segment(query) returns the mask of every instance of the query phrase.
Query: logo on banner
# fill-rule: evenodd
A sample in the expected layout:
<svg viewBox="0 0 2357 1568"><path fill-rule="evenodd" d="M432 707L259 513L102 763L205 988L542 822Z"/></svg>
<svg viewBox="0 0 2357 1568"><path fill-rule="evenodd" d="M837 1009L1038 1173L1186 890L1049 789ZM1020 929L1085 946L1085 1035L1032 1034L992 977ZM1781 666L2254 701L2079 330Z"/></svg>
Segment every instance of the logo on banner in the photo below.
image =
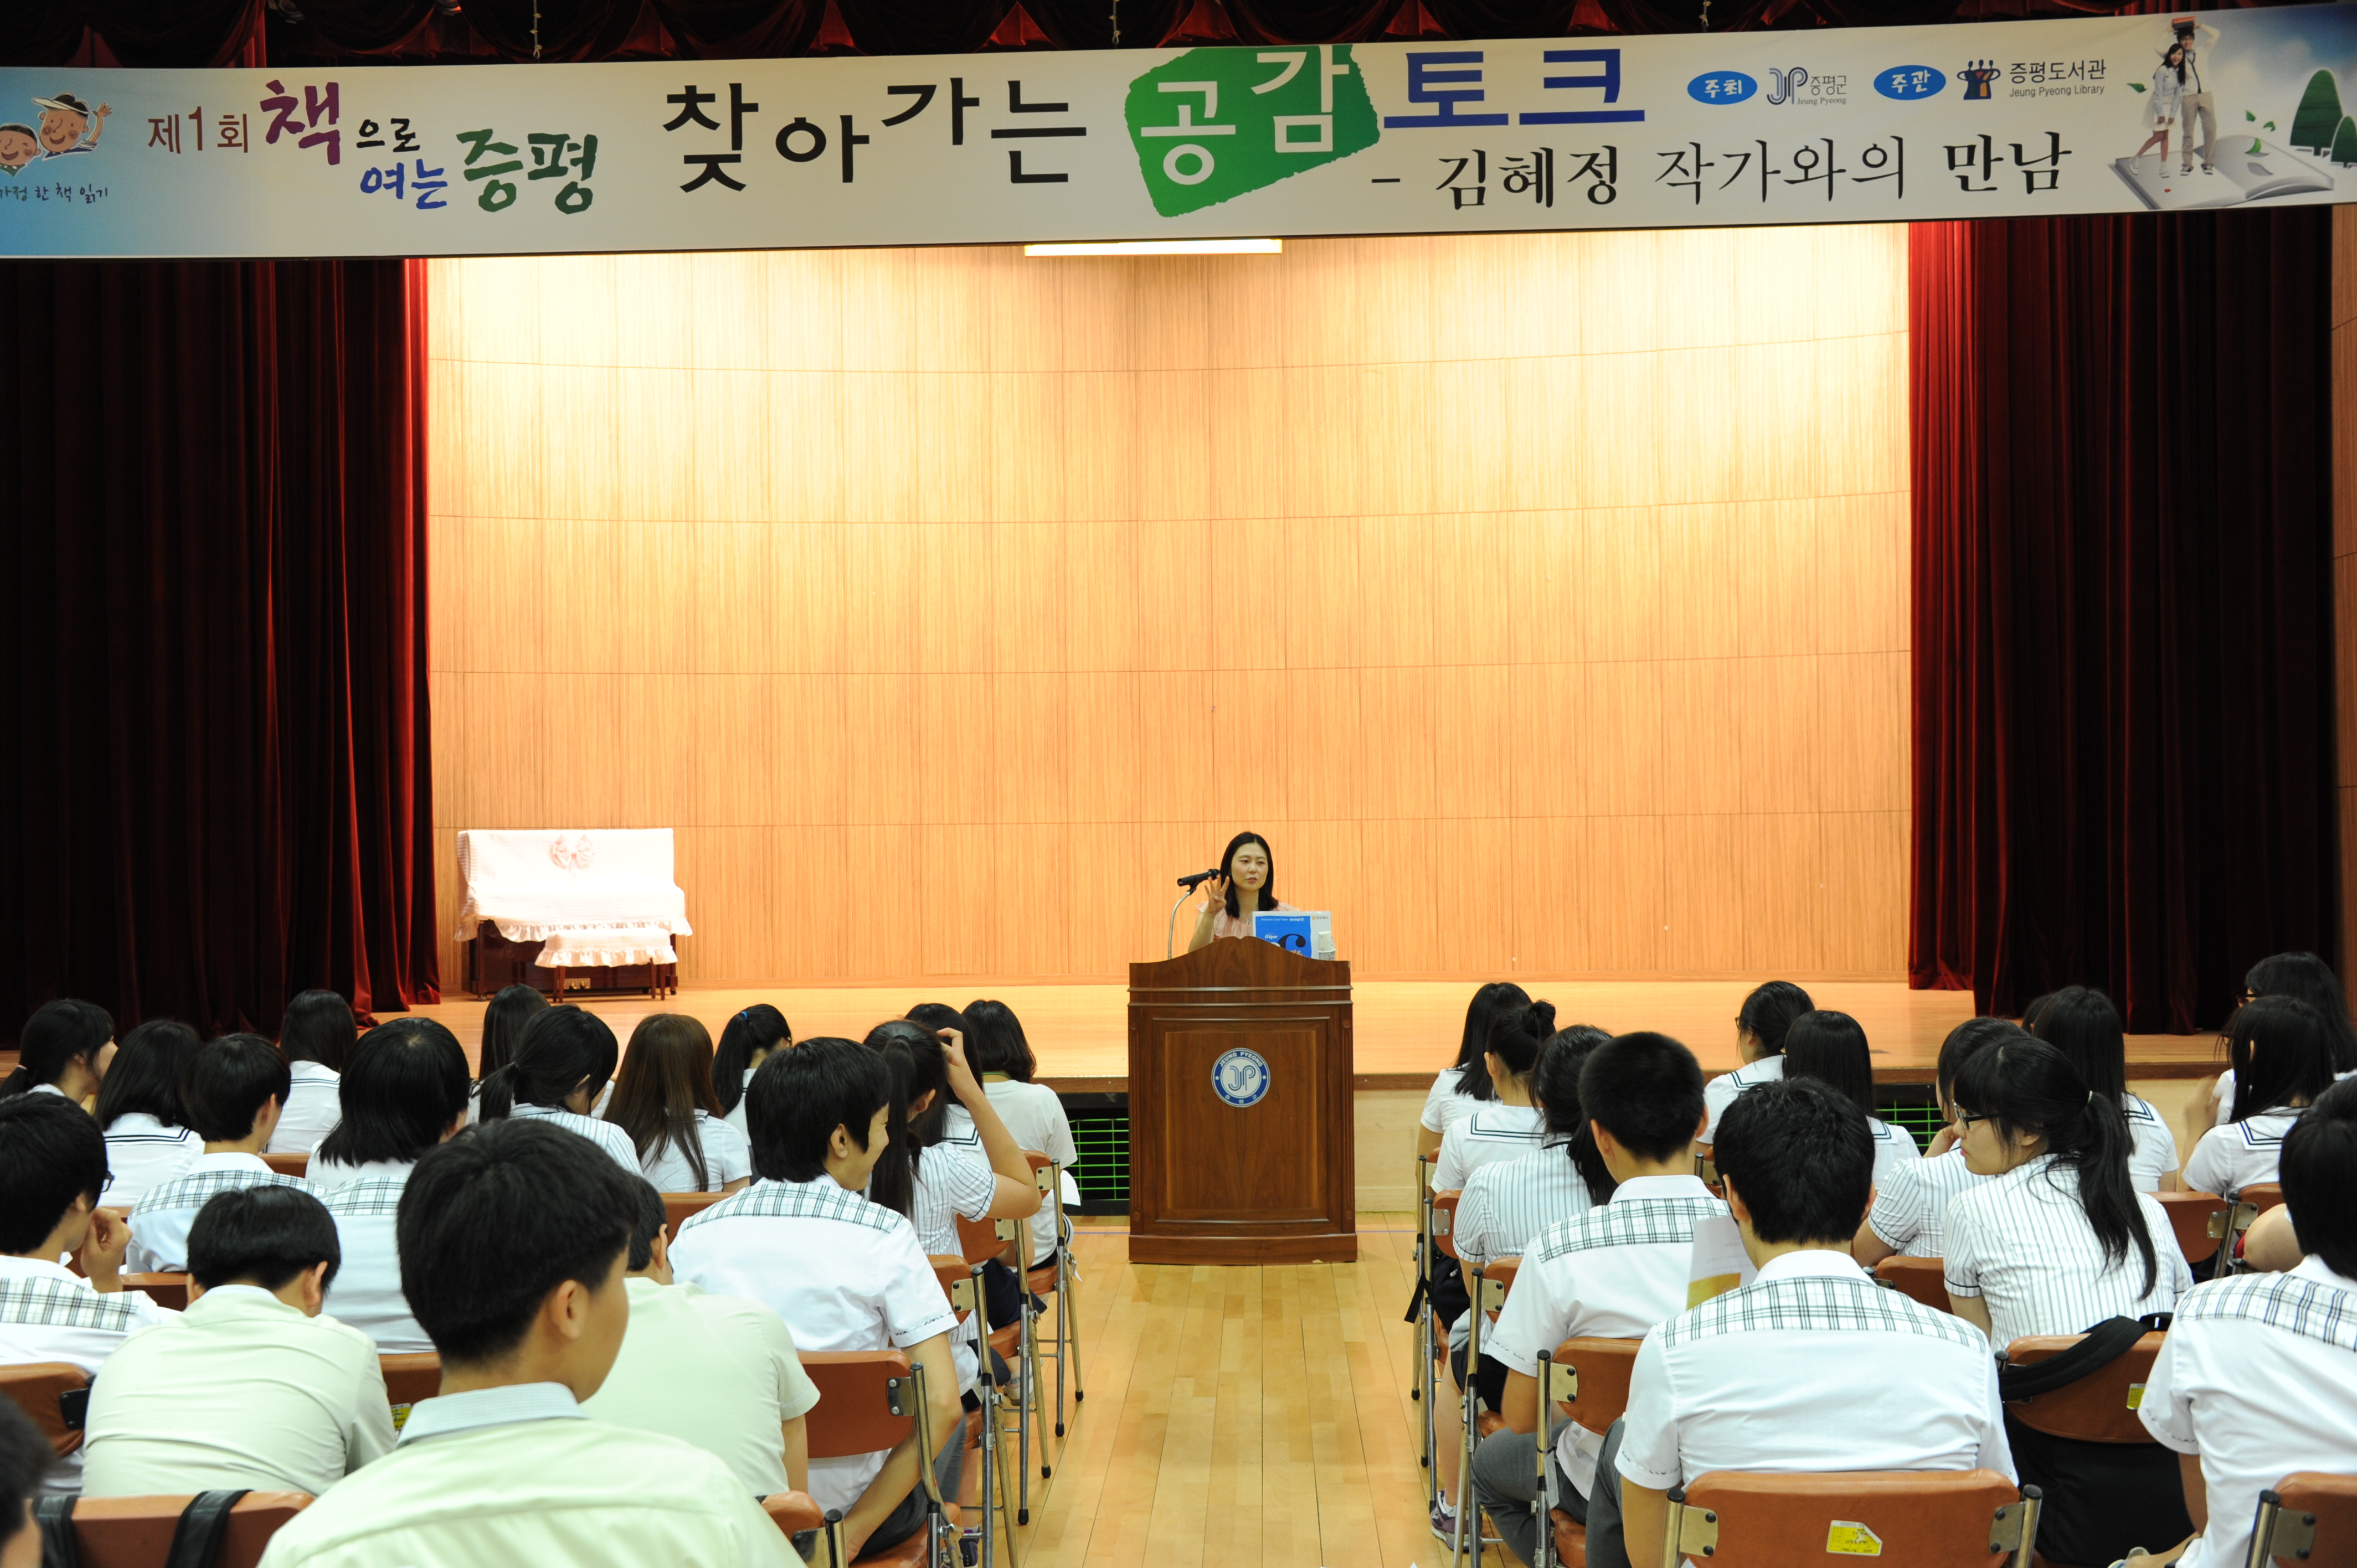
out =
<svg viewBox="0 0 2357 1568"><path fill-rule="evenodd" d="M1134 80L1124 110L1145 183L1157 213L1174 217L1228 200L1364 150L1380 138L1376 117L1364 81L1347 44L1277 49L1197 48Z"/></svg>
<svg viewBox="0 0 2357 1568"><path fill-rule="evenodd" d="M1272 1076L1266 1060L1255 1051L1240 1047L1226 1052L1215 1062L1212 1076L1214 1089L1222 1100L1232 1107L1246 1108L1258 1103L1268 1093Z"/></svg>
<svg viewBox="0 0 2357 1568"><path fill-rule="evenodd" d="M1900 101L1915 101L1935 96L1943 90L1947 81L1947 76L1937 69L1921 65L1907 65L1881 70L1874 79L1876 90L1885 97Z"/></svg>
<svg viewBox="0 0 2357 1568"><path fill-rule="evenodd" d="M1991 84L2001 72L1994 60L1969 61L1960 76L1967 85L1963 96L1966 101L1992 99Z"/></svg>
<svg viewBox="0 0 2357 1568"><path fill-rule="evenodd" d="M1719 70L1695 77L1689 83L1687 90L1691 98L1706 104L1726 104L1741 102L1756 95L1759 90L1758 81L1747 73L1729 70Z"/></svg>

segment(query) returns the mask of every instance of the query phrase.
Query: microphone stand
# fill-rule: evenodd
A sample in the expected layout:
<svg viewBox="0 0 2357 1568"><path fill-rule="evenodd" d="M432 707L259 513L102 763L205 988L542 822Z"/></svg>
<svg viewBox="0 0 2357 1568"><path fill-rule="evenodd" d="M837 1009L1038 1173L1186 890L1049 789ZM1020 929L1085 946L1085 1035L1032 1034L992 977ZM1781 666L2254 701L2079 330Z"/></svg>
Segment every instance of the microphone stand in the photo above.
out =
<svg viewBox="0 0 2357 1568"><path fill-rule="evenodd" d="M1196 889L1193 886L1183 889L1178 898L1171 908L1166 929L1166 961L1173 956L1173 948L1175 941L1175 917L1179 908L1194 896Z"/></svg>

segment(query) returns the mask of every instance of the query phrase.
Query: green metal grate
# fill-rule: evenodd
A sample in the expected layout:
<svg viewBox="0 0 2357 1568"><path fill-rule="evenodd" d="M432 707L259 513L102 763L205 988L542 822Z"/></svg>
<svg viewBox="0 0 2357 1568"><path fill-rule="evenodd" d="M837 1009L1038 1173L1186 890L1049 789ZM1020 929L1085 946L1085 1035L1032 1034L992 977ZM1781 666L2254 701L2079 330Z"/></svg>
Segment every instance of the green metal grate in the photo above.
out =
<svg viewBox="0 0 2357 1568"><path fill-rule="evenodd" d="M1126 1094L1091 1093L1060 1095L1071 1125L1078 1158L1071 1173L1082 1197L1077 1212L1092 1215L1126 1215L1129 1208L1129 1118Z"/></svg>
<svg viewBox="0 0 2357 1568"><path fill-rule="evenodd" d="M1920 1149L1927 1146L1945 1122L1937 1104L1933 1086L1926 1084L1892 1084L1877 1086L1877 1115L1890 1125L1906 1129L1914 1138Z"/></svg>

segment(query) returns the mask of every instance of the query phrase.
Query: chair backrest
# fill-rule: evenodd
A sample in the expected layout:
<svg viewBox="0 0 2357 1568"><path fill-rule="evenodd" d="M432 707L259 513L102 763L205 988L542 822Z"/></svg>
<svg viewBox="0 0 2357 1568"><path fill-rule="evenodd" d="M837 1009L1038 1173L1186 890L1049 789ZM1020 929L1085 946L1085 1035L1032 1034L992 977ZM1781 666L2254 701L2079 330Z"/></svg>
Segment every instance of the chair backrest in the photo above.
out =
<svg viewBox="0 0 2357 1568"><path fill-rule="evenodd" d="M820 1530L824 1524L823 1512L807 1494L798 1491L787 1491L770 1495L761 1499L764 1509L783 1533L789 1536L804 1531Z"/></svg>
<svg viewBox="0 0 2357 1568"><path fill-rule="evenodd" d="M2120 1358L2061 1389L2009 1405L2008 1412L2030 1428L2053 1436L2109 1444L2153 1444L2155 1440L2136 1412L2165 1335L2147 1332ZM2007 1353L2008 1366L2027 1366L2047 1359L2078 1344L2083 1336L2028 1337L2013 1341Z"/></svg>
<svg viewBox="0 0 2357 1568"><path fill-rule="evenodd" d="M2187 1190L2149 1194L2162 1206L2170 1221L2179 1250L2189 1263L2198 1263L2214 1255L2220 1243L2212 1228L2218 1216L2223 1215L2231 1206L2222 1197L2196 1191Z"/></svg>
<svg viewBox="0 0 2357 1568"><path fill-rule="evenodd" d="M299 1153L266 1153L261 1156L273 1171L280 1175L300 1178L307 1176L311 1156L308 1152Z"/></svg>
<svg viewBox="0 0 2357 1568"><path fill-rule="evenodd" d="M1432 1237L1442 1252L1453 1259L1458 1257L1453 1236L1454 1218L1462 1196L1461 1189L1433 1192L1430 1197Z"/></svg>
<svg viewBox="0 0 2357 1568"><path fill-rule="evenodd" d="M61 1457L79 1449L84 1435L78 1419L70 1426L62 1399L90 1387L90 1378L81 1368L66 1363L30 1363L0 1368L0 1392L16 1402L48 1440L56 1455Z"/></svg>
<svg viewBox="0 0 2357 1568"><path fill-rule="evenodd" d="M432 1352L383 1354L379 1357L389 1404L399 1409L437 1396L442 1370L437 1354Z"/></svg>
<svg viewBox="0 0 2357 1568"><path fill-rule="evenodd" d="M119 1275L122 1289L141 1291L158 1305L176 1310L185 1310L188 1304L189 1276L184 1273L126 1273Z"/></svg>
<svg viewBox="0 0 2357 1568"><path fill-rule="evenodd" d="M1625 1412L1633 1365L1642 1340L1580 1337L1564 1340L1554 1351L1554 1364L1576 1374L1577 1385L1572 1399L1557 1401L1558 1409L1590 1432L1601 1434Z"/></svg>
<svg viewBox="0 0 2357 1568"><path fill-rule="evenodd" d="M1803 1474L1709 1472L1688 1484L1672 1515L1672 1531L1685 1557L1718 1568L1820 1568L1824 1563L1869 1556L1915 1568L1996 1568L2014 1554L2027 1563L2031 1508L2013 1483L1992 1470Z"/></svg>
<svg viewBox="0 0 2357 1568"><path fill-rule="evenodd" d="M891 1449L909 1435L918 1412L909 1359L904 1352L895 1351L802 1352L799 1359L820 1394L820 1402L806 1416L808 1453L812 1459L848 1456Z"/></svg>
<svg viewBox="0 0 2357 1568"><path fill-rule="evenodd" d="M998 1257L1008 1243L998 1237L995 1220L971 1220L961 1215L955 1218L962 1255L969 1264L979 1264Z"/></svg>
<svg viewBox="0 0 2357 1568"><path fill-rule="evenodd" d="M1521 1260L1518 1256L1493 1259L1480 1270L1484 1280L1497 1283L1501 1294L1510 1294L1518 1273Z"/></svg>
<svg viewBox="0 0 2357 1568"><path fill-rule="evenodd" d="M1944 1313L1952 1309L1945 1287L1943 1259L1895 1256L1884 1259L1874 1268L1877 1278L1912 1300Z"/></svg>
<svg viewBox="0 0 2357 1568"><path fill-rule="evenodd" d="M2263 1213L2283 1203L2281 1185L2276 1182L2252 1183L2241 1188L2238 1197L2240 1202L2252 1208L2255 1213Z"/></svg>
<svg viewBox="0 0 2357 1568"><path fill-rule="evenodd" d="M2357 1477L2307 1472L2292 1474L2262 1493L2255 1526L2253 1564L2278 1562L2290 1568L2302 1563L2357 1562Z"/></svg>
<svg viewBox="0 0 2357 1568"><path fill-rule="evenodd" d="M81 1568L158 1568L168 1553L182 1514L192 1495L82 1498L74 1507L73 1524ZM274 1533L313 1501L301 1493L253 1491L232 1507L213 1568L255 1568Z"/></svg>
<svg viewBox="0 0 2357 1568"><path fill-rule="evenodd" d="M671 1238L676 1242L681 1228L688 1219L730 1194L697 1192L694 1193L667 1193L662 1195Z"/></svg>

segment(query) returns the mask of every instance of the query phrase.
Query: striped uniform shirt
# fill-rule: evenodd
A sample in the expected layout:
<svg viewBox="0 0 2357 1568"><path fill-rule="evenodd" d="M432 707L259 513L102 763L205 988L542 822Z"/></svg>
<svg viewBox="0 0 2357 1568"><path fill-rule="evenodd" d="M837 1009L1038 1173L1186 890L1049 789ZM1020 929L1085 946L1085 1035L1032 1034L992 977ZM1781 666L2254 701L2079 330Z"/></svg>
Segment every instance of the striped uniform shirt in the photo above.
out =
<svg viewBox="0 0 2357 1568"><path fill-rule="evenodd" d="M1921 1163L1921 1150L1911 1133L1903 1128L1895 1127L1869 1114L1866 1119L1874 1142L1874 1163L1872 1179L1878 1186L1889 1180L1895 1171Z"/></svg>
<svg viewBox="0 0 2357 1568"><path fill-rule="evenodd" d="M1454 1221L1453 1242L1458 1257L1469 1268L1500 1258L1521 1255L1531 1240L1551 1225L1589 1210L1594 1202L1586 1182L1568 1155L1568 1139L1547 1143L1537 1151L1481 1165L1466 1182Z"/></svg>
<svg viewBox="0 0 2357 1568"><path fill-rule="evenodd" d="M136 1290L101 1294L88 1282L56 1262L36 1259L0 1256L0 1366L65 1362L94 1376L128 1335L142 1327L175 1320L178 1316ZM48 1492L73 1495L81 1491L84 1456L79 1449L52 1466L45 1482Z"/></svg>
<svg viewBox="0 0 2357 1568"><path fill-rule="evenodd" d="M1704 1087L1707 1122L1699 1142L1707 1144L1715 1143L1720 1120L1727 1107L1743 1092L1762 1083L1780 1080L1784 1075L1784 1061L1781 1053L1761 1058L1731 1073L1710 1079Z"/></svg>
<svg viewBox="0 0 2357 1568"><path fill-rule="evenodd" d="M224 1153L200 1155L188 1174L153 1188L129 1212L132 1238L124 1267L133 1272L184 1272L187 1267L188 1231L205 1203L219 1193L262 1186L289 1186L318 1197L317 1190L298 1178L279 1175L256 1155Z"/></svg>
<svg viewBox="0 0 2357 1568"><path fill-rule="evenodd" d="M403 1290L396 1242L397 1209L414 1165L382 1164L364 1165L328 1191L323 1199L337 1227L342 1260L322 1310L370 1336L382 1354L426 1352L436 1348L412 1313ZM354 1167L335 1167L339 1176Z"/></svg>
<svg viewBox="0 0 2357 1568"><path fill-rule="evenodd" d="M546 1121L595 1142L632 1176L643 1175L632 1139L619 1125L557 1107L518 1102L509 1113L515 1120Z"/></svg>
<svg viewBox="0 0 2357 1568"><path fill-rule="evenodd" d="M1953 1148L1939 1156L1896 1164L1887 1176L1878 1177L1876 1198L1867 1219L1874 1235L1906 1257L1942 1258L1947 1206L1960 1194L1987 1180L1968 1171L1962 1148Z"/></svg>
<svg viewBox="0 0 2357 1568"><path fill-rule="evenodd" d="M1454 1121L1444 1137L1434 1177L1436 1191L1462 1190L1474 1172L1492 1161L1518 1158L1539 1148L1544 1141L1544 1113L1538 1108L1497 1102L1480 1105L1472 1113Z"/></svg>
<svg viewBox="0 0 2357 1568"><path fill-rule="evenodd" d="M2167 1122L2155 1107L2136 1095L2124 1094L2121 1107L2131 1140L2130 1165L2132 1183L2138 1192L2158 1192L2166 1175L2179 1168L2175 1138Z"/></svg>
<svg viewBox="0 0 2357 1568"><path fill-rule="evenodd" d="M2276 1181L2283 1140L2301 1113L2298 1110L2278 1109L2212 1128L2203 1133L2185 1167L2185 1185L2194 1190L2232 1197L2248 1185Z"/></svg>
<svg viewBox="0 0 2357 1568"><path fill-rule="evenodd" d="M1991 1318L1990 1338L2000 1348L2024 1336L2080 1334L2115 1316L2135 1317L2168 1311L2193 1281L2164 1211L2149 1196L2135 1195L2138 1211L2153 1247L2158 1267L2153 1286L2145 1290L2142 1259L2133 1245L2119 1262L2107 1262L2082 1202L2074 1173L2056 1156L2044 1155L1964 1192L1950 1204L1945 1223L1944 1275L1952 1296L1984 1298Z"/></svg>

